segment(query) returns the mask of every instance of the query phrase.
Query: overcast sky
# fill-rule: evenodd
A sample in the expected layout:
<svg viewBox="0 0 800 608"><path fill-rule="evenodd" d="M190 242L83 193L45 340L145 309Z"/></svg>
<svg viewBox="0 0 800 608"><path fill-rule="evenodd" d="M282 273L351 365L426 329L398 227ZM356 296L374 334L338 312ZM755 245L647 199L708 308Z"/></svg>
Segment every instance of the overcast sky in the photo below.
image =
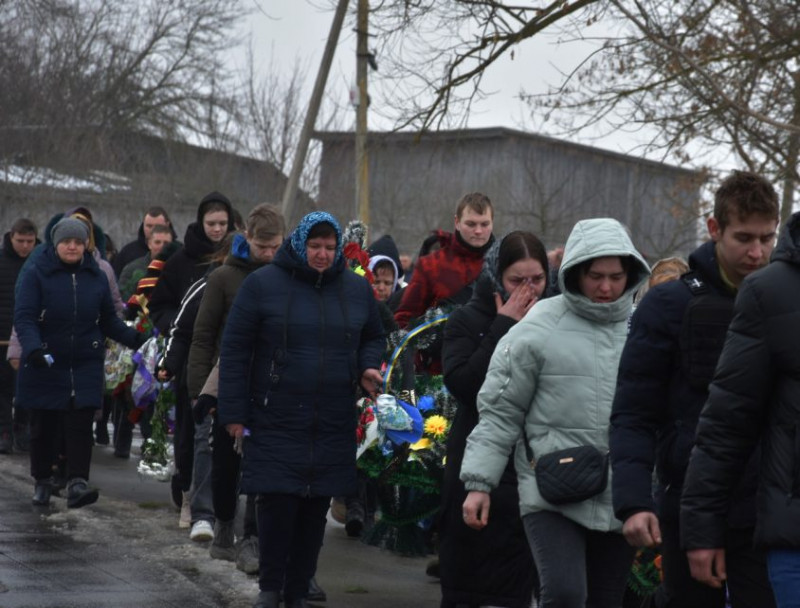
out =
<svg viewBox="0 0 800 608"><path fill-rule="evenodd" d="M514 61L507 57L497 62L484 80L484 89L495 93L474 107L468 123L470 127L504 126L518 129L529 123L527 106L516 97L522 88L529 92L544 92L548 85L560 82L559 69L566 71L575 67L588 51L573 44L559 45L551 38L538 37L516 46ZM328 35L333 15L331 0L246 0L254 9L244 26L244 36L251 36L261 68L269 64L270 55L274 54L277 65L291 67L297 56L305 63L308 71L307 96L310 94ZM347 105L349 90L355 80L355 34L347 25L340 37L327 89L336 101L354 113ZM597 140L585 135L581 142L622 152L630 152L637 143L630 135L617 134ZM389 129L394 126L371 111L368 125L375 130ZM241 65L243 61L243 54L236 61ZM352 124L352 119L348 117L347 124Z"/></svg>

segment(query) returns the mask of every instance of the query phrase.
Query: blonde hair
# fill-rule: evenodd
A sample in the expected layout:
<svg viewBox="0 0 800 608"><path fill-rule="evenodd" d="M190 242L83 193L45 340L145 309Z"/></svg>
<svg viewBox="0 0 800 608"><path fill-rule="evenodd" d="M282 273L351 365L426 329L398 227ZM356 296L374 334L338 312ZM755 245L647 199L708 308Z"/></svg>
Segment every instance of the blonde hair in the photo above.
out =
<svg viewBox="0 0 800 608"><path fill-rule="evenodd" d="M648 290L653 287L662 283L678 279L679 277L690 269L686 261L679 257L668 257L657 261L651 268L651 274L649 280L638 291L634 299L635 303L639 303Z"/></svg>

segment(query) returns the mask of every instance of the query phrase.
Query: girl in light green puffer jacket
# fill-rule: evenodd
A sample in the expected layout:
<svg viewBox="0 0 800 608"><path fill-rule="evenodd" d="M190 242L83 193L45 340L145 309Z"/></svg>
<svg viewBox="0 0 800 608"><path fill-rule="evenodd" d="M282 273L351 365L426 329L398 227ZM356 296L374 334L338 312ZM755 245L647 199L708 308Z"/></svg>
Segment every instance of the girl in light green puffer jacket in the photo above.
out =
<svg viewBox="0 0 800 608"><path fill-rule="evenodd" d="M597 608L620 607L634 551L620 533L622 524L613 517L610 481L602 493L581 502L557 506L547 502L540 494L522 441L526 441L535 458L565 448L588 445L608 453L608 424L615 388L619 358L626 338L627 324L635 292L649 275L649 268L632 243L624 227L617 220L603 218L578 221L567 242L559 279L562 295L542 301L499 341L478 398L480 421L469 438L460 475L470 493L464 504L465 523L477 529L484 527L490 515L489 491L496 487L511 451L515 448L521 512L542 585L541 607L590 605Z"/></svg>

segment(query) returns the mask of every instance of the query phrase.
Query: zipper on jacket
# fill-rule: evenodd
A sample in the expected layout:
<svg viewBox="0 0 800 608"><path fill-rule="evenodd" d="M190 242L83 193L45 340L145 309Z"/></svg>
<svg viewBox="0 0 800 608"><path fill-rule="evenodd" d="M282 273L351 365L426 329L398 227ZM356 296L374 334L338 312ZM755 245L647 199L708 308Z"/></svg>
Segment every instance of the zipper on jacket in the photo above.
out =
<svg viewBox="0 0 800 608"><path fill-rule="evenodd" d="M72 272L73 300L73 327L71 333L70 365L71 395L74 399L76 395L75 386L74 369L73 365L74 359L75 337L75 333L77 325L77 285L76 274Z"/></svg>

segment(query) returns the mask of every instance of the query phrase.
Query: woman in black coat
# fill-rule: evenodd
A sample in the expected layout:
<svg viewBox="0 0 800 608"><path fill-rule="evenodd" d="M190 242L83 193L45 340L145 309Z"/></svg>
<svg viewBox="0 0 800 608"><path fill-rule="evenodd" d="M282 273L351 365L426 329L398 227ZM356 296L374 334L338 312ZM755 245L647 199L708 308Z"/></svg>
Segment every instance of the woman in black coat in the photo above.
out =
<svg viewBox="0 0 800 608"><path fill-rule="evenodd" d="M197 221L189 225L185 233L183 248L170 257L163 269L149 302L151 321L165 336L180 307L182 299L189 287L207 273L212 255L219 250L226 235L235 229L231 202L222 194L216 191L208 194L202 199L197 212Z"/></svg>
<svg viewBox="0 0 800 608"><path fill-rule="evenodd" d="M116 316L108 280L87 248L89 230L86 224L76 218L64 218L51 229L52 241L32 263L31 269L22 276L15 309L14 322L22 347L22 357L25 363L19 371L17 396L20 406L31 409L31 473L35 480L34 505L48 505L52 489L52 466L64 432L68 485L68 507L81 507L97 501L98 491L87 486L92 450L92 428L95 412L103 403L105 336L137 349L145 337L126 325Z"/></svg>
<svg viewBox="0 0 800 608"><path fill-rule="evenodd" d="M470 302L451 314L446 325L443 348L444 382L459 404L448 439L440 525L440 569L442 593L442 608L492 606L527 608L530 604L537 577L520 516L517 483L512 456L499 486L492 493L492 519L484 530L476 531L463 524L462 506L467 494L459 475L467 438L478 422L476 399L498 342L544 294L547 285L548 267L545 248L539 239L529 232L515 231L493 245L485 257L483 269Z"/></svg>
<svg viewBox="0 0 800 608"><path fill-rule="evenodd" d="M282 588L287 608L304 608L324 534L326 515L332 496L354 494L356 489L356 390L359 385L373 393L382 380L378 369L385 345L383 329L371 287L364 278L347 269L342 253L342 237L338 222L328 213L318 211L307 214L278 251L272 263L250 273L238 290L224 330L219 361L220 370L217 419L233 437L243 442L241 492L256 494L260 560L259 585L261 592L253 608L277 608Z"/></svg>

